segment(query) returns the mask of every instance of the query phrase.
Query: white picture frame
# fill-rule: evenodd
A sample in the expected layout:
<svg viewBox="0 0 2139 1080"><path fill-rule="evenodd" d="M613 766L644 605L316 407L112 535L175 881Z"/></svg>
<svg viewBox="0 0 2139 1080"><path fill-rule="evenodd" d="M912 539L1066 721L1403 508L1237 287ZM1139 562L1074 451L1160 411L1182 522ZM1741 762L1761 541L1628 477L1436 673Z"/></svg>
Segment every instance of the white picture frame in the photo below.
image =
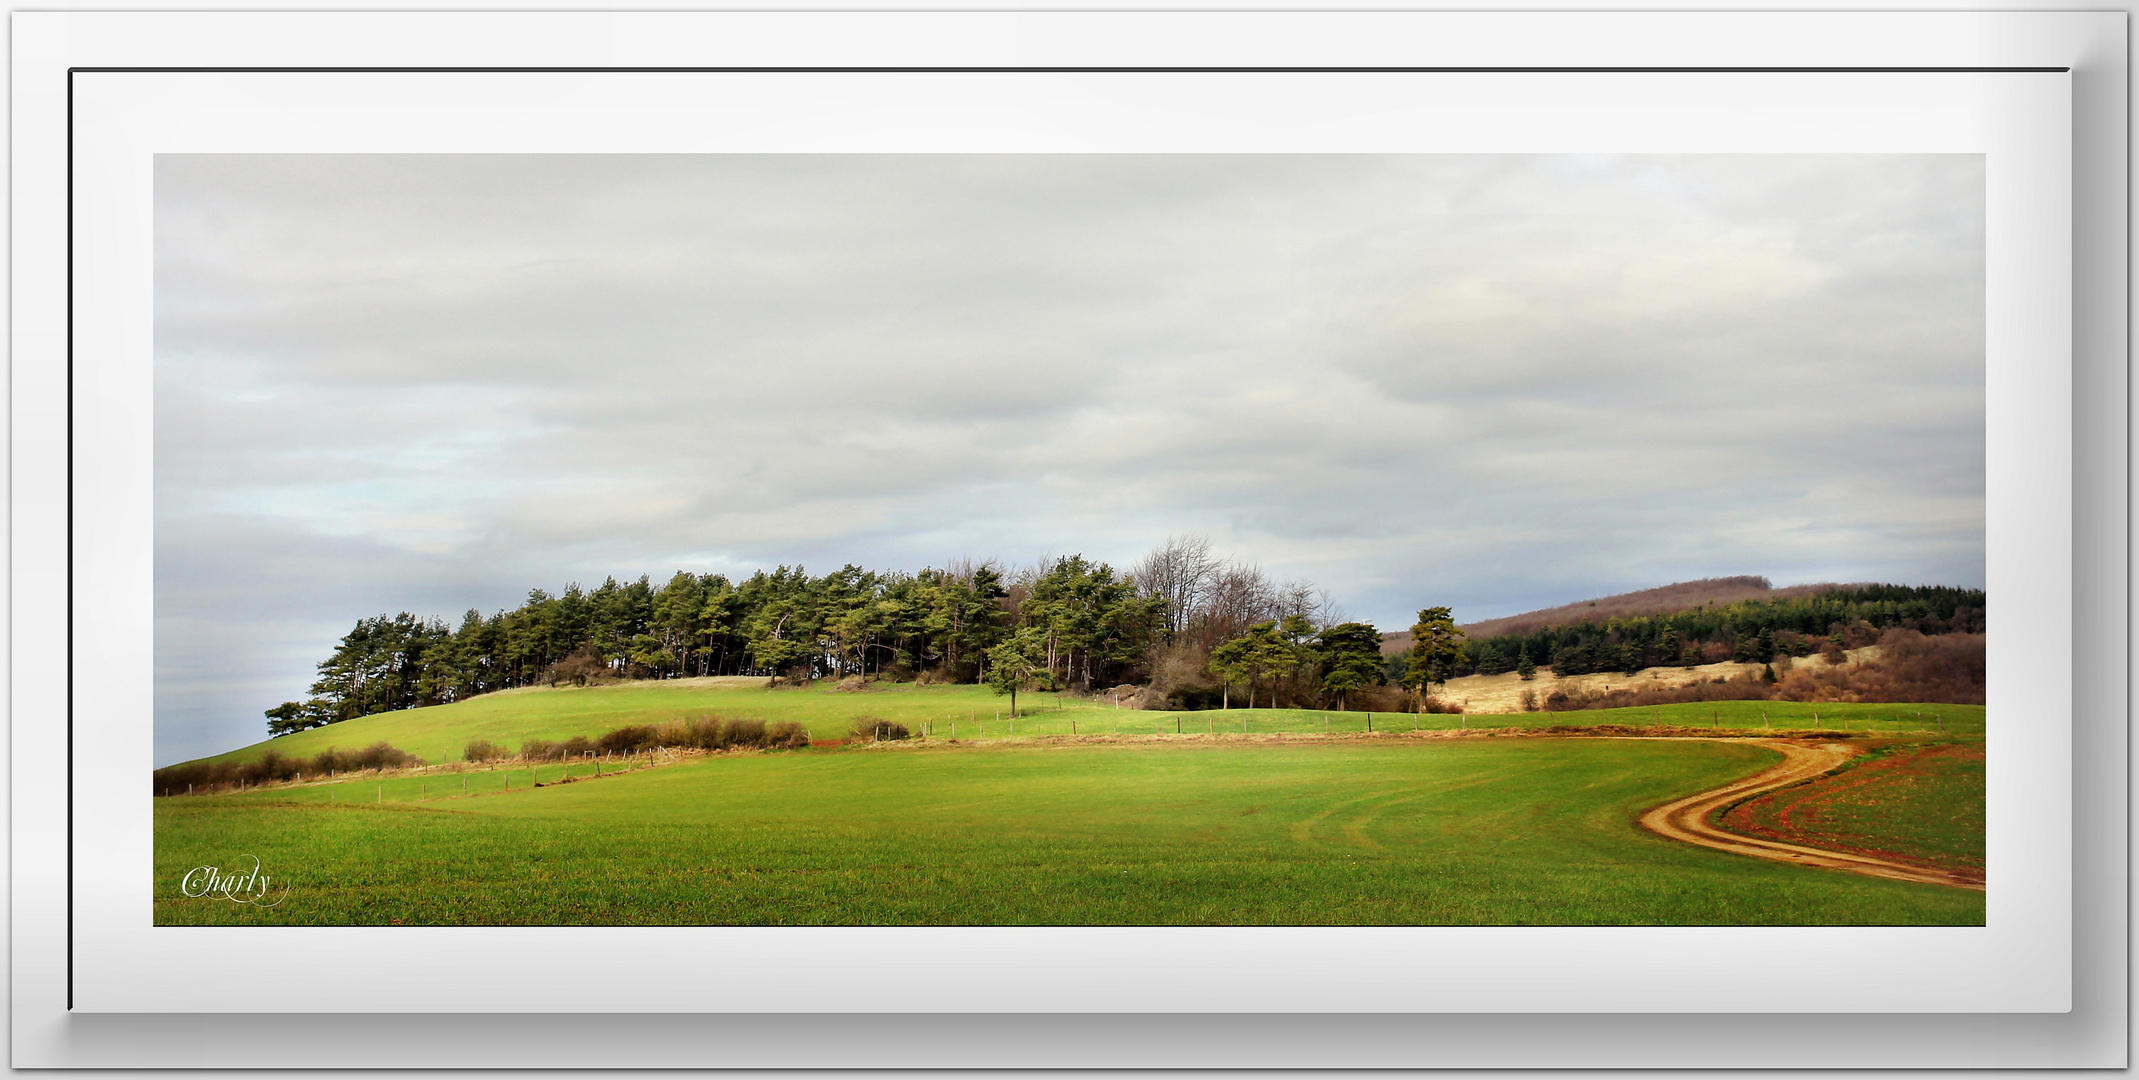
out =
<svg viewBox="0 0 2139 1080"><path fill-rule="evenodd" d="M507 1014L549 1011L638 1014L674 1011L786 1012L827 1002L840 1012L866 1012L871 1001L897 1000L902 992L940 1000L982 987L991 991L976 1011L1030 1015L1112 1011L1246 1014L1262 1011L1277 987L1305 981L1321 989L1310 1001L1285 1000L1284 1012L1428 1014L1483 1010L1563 1016L1567 1013L1725 1011L1750 1015L1775 1006L1715 989L1715 972L1690 966L1728 946L1702 928L1648 928L1631 932L1563 928L1581 939L1572 947L1557 937L1524 959L1522 948L1494 929L1459 931L1468 944L1401 945L1356 934L1287 930L1127 931L1049 942L1051 934L1014 931L892 931L877 935L876 955L857 964L854 931L812 931L798 947L794 931L728 930L679 947L678 930L426 930L426 951L459 956L457 963L493 982L488 992L471 999L468 984L427 990L396 981L391 963L374 968L364 991L323 1001L290 994L288 985L252 977L303 934L306 950L345 948L324 937L341 931L151 929L144 913L129 927L125 911L146 895L138 882L110 869L134 860L146 869L140 819L115 793L136 788L144 762L116 752L101 762L77 758L73 812L74 1009L116 1014L171 1010L242 1013L321 1009L328 1012L479 1011ZM67 67L254 66L241 61L293 49L308 53L299 66L332 66L332 56L437 56L463 47L480 56L453 66L502 66L504 53L520 49L521 66L572 66L596 25L650 67L684 42L741 67L866 66L861 60L897 54L901 66L1142 67L1157 53L1183 57L1163 66L1381 66L1398 45L1465 40L1478 58L1544 56L1603 40L1634 60L1610 66L1714 66L1661 63L1659 55L1717 47L1724 31L1766 36L1772 55L1862 55L1881 28L1894 35L1889 49L1915 60L1943 48L1951 63L1878 64L1882 67L2059 67L2074 63L1991 63L1994 39L2015 60L2024 46L2051 57L2085 39L2089 20L1986 15L1920 19L1837 16L1822 29L1818 17L1580 15L1541 23L1515 16L1367 15L1372 25L1334 15L891 14L728 13L703 15L483 17L312 14L281 19L231 15L17 16L17 265L52 235L23 176L49 126L22 122L39 93L23 79ZM84 356L139 357L146 309L136 268L147 205L129 185L144 152L260 148L263 131L278 149L530 149L539 127L554 134L587 95L585 71L547 82L543 74L351 72L327 75L77 72L70 101L75 136L92 127L98 136L74 144L75 253L94 285L77 284L77 304L101 303L92 319L78 306L75 325L76 392L94 384L100 409L88 422L76 402L76 491L86 470L98 479L98 496L75 502L73 565L106 568L93 579L75 578L76 604L139 592L148 569L139 514L146 507L140 449L127 441L146 416L146 385L125 360L85 381ZM1736 85L1719 91L1712 82L1684 102L1684 115L1654 123L1679 90L1641 89L1637 84L1715 78L1717 73L1532 73L1446 77L1434 108L1405 117L1420 146L1513 147L1527 137L1531 148L1683 150L1689 148L1683 131L1726 130L1716 149L1885 147L1964 150L1970 137L1994 140L1979 151L2011 161L2070 160L2069 127L2061 110L2069 76L2045 72L1975 75L1960 72L1732 73ZM952 89L951 82L1020 76L983 72L938 73L944 86L928 91L940 111L916 108L897 126L855 123L849 102L884 92L866 73L840 87L841 73L816 71L803 78L770 75L747 109L724 111L714 126L728 141L683 147L743 152L772 149L973 149L976 130L999 152L1076 147L1110 150L1268 148L1275 127L1299 150L1357 149L1389 121L1384 109L1364 118L1341 107L1346 95L1303 103L1293 89L1256 88L1254 73L1237 73L1217 101L1200 85L1218 76L1200 72L1142 72L1133 110L1086 90L1094 73L1067 73L1054 80L1097 107L1080 112L1070 103L1053 110L1059 121L1043 130L1029 114L998 114L989 94ZM2063 173L2027 177L2028 169L2001 171L1992 157L1994 224L2001 197L2014 198L2018 231L1992 230L1992 588L2001 594L2000 625L2029 627L2049 646L2042 655L1994 648L1992 712L1997 714L1996 674L2001 664L2055 670L2066 654L2055 649L2057 628L2072 625L2071 564L2058 556L2073 545L2070 476L2070 430L2058 427L2072 400L2071 385L2055 367L2064 339L2043 336L2066 310L2057 283L2070 267L2069 235L2043 229L2062 212ZM2056 951L2070 937L2071 865L2065 845L2026 842L2070 825L2048 810L2022 820L2005 834L1994 810L1992 852L1994 881L2012 865L2017 878L2050 885L2024 897L2031 906L1999 908L2026 891L1993 892L1992 924L1981 933L2017 932L1990 949L2008 964L1993 986L2004 998L1966 995L1987 985L1978 966L1903 985L1876 974L1902 971L1932 954L1904 949L1846 986L1794 985L1788 1011L2065 1013L2071 1006L2072 953ZM49 475L25 471L26 447L53 446L49 415L23 411L41 390L51 400L50 329L38 330L39 283L18 272L16 280L17 567L26 553L50 550L52 514L23 513L49 491ZM576 945L660 957L639 970L627 969L574 997L530 980L544 963L519 970L493 960L552 949L564 934ZM2037 804L2074 745L2052 738L1993 747L1993 759L2028 781L2007 791ZM100 687L112 706L88 717L82 694L73 703L78 735L85 723L124 746L142 736L141 686ZM1453 959L1431 992L1377 1008L1364 989L1384 990L1405 971L1388 959L1407 948ZM577 121L585 150L623 150L675 144L663 132L637 129L596 107ZM1684 938L1654 983L1635 982L1652 996L1604 996L1604 972L1657 962L1659 933ZM17 800L51 791L47 778L24 775L23 757L53 750L48 731L28 731L17 722ZM1552 102L1577 92L1588 104L1630 85L1632 92L1585 113L1580 123L1554 124ZM1826 942L1857 955L1882 956L1881 932L1852 928ZM353 929L340 962L363 965L388 928ZM1196 103L1195 123L1166 127L1166 111L1143 108L1153 95ZM2058 85L2015 107L1999 104L2000 85L2031 80ZM434 107L418 125L373 105L412 95ZM48 849L50 835L32 829L26 844L18 811L17 883L27 882L22 857ZM48 690L16 682L16 716L53 706ZM54 598L17 571L16 611ZM18 1032L23 1031L23 964L48 962L45 949L18 951ZM738 979L707 994L692 973L714 964ZM1615 107L1666 134L1644 145L1639 125L1599 121ZM18 890L17 941L23 942L23 919L49 916L49 894L24 907ZM16 671L35 669L43 643L16 638ZM1737 67L1856 66L1842 63L1752 64L1737 37ZM1507 123L1510 112L1528 106L1540 116L1535 129ZM1568 979L1570 952L1587 955L1586 981ZM465 109L435 108L441 95L465 94ZM507 26L524 29L526 36L500 47L497 32ZM1846 46L1821 43L1844 24L1853 29ZM154 57L190 54L208 59L151 65ZM1786 953L1807 943L1776 938L1766 946ZM1008 51L1016 60L983 66L975 59ZM502 1064L552 1063L537 1051ZM828 1064L888 1064L892 1061L817 1058ZM1544 67L1552 64L1470 63L1462 67ZM308 108L334 116L327 124L303 120ZM236 961L224 971L202 971L218 957ZM525 89L499 92L500 79L517 79ZM96 852L84 855L84 835L98 836ZM1952 107L1973 93L1980 109ZM1999 241L2038 245L2017 253ZM1998 802L2000 778L1993 765L1993 804ZM84 204L99 208L84 229ZM1915 1007L1881 1008L1898 997ZM65 56L39 55L40 45L60 50ZM81 59L84 50L119 59ZM1196 1001L1196 1008L1168 1007L1174 1001ZM681 88L690 76L675 72L673 85ZM1493 124L1476 121L1490 108ZM179 975L157 981L157 970Z"/></svg>

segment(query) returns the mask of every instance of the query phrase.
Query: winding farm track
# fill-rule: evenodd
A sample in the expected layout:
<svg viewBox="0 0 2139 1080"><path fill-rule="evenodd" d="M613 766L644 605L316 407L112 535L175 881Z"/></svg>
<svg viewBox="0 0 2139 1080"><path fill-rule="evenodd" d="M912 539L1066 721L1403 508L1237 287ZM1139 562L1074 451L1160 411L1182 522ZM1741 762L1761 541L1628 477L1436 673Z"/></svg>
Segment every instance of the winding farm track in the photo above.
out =
<svg viewBox="0 0 2139 1080"><path fill-rule="evenodd" d="M1646 829L1672 839L1742 855L1908 881L1984 890L1982 877L1907 865L1869 856L1820 849L1726 832L1708 823L1711 814L1735 802L1817 777L1845 763L1855 751L1835 744L1812 744L1775 739L1731 739L1714 741L1747 742L1783 753L1785 761L1767 770L1716 789L1687 796L1644 813L1638 821Z"/></svg>

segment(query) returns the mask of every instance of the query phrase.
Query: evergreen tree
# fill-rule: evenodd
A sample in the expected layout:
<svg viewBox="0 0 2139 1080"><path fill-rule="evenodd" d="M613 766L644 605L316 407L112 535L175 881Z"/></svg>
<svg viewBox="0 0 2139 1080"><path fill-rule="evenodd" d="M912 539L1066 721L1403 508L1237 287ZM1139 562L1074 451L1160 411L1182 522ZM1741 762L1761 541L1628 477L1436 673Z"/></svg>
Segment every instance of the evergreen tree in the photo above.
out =
<svg viewBox="0 0 2139 1080"><path fill-rule="evenodd" d="M1464 632L1455 625L1451 609L1447 607L1431 607L1420 611L1412 630L1414 644L1409 654L1409 664L1405 679L1405 688L1415 690L1419 696L1418 708L1423 711L1432 683L1445 681L1449 673L1463 657Z"/></svg>
<svg viewBox="0 0 2139 1080"><path fill-rule="evenodd" d="M1222 684L1221 708L1230 709L1230 687L1233 682L1247 680L1252 670L1251 651L1253 643L1247 637L1238 637L1223 643L1211 652L1208 661L1209 670L1220 677Z"/></svg>
<svg viewBox="0 0 2139 1080"><path fill-rule="evenodd" d="M264 712L268 719L267 728L271 737L278 737L317 726L310 717L304 715L303 707L295 701L283 703Z"/></svg>
<svg viewBox="0 0 2139 1080"><path fill-rule="evenodd" d="M1629 676L1636 675L1646 667L1643 651L1637 642L1628 642L1620 645L1617 666L1621 672Z"/></svg>
<svg viewBox="0 0 2139 1080"><path fill-rule="evenodd" d="M1322 630L1316 637L1323 674L1321 686L1324 691L1336 695L1341 710L1345 708L1347 695L1360 689L1380 684L1383 674L1379 632L1369 624L1353 622L1336 625Z"/></svg>
<svg viewBox="0 0 2139 1080"><path fill-rule="evenodd" d="M1010 698L1011 717L1017 717L1016 695L1020 689L1030 687L1040 670L1042 641L1040 633L1035 628L1024 628L988 651L985 681L998 696L1007 694Z"/></svg>

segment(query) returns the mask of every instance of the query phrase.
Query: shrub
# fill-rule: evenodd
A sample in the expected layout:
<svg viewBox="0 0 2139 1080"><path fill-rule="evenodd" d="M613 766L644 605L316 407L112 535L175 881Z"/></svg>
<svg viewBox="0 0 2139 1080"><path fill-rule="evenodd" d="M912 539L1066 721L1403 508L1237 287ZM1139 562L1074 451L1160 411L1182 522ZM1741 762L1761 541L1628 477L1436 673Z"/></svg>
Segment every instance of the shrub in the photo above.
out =
<svg viewBox="0 0 2139 1080"><path fill-rule="evenodd" d="M717 717L702 717L697 719L676 721L657 727L642 726L619 729L601 737L594 745L602 750L631 750L658 747L688 748L715 751L739 748L786 748L808 746L808 730L800 724L789 722L769 723L760 719L723 720Z"/></svg>
<svg viewBox="0 0 2139 1080"><path fill-rule="evenodd" d="M414 760L414 756L401 751L382 740L356 752L349 758L355 766L361 768L382 769L390 767L400 767Z"/></svg>
<svg viewBox="0 0 2139 1080"><path fill-rule="evenodd" d="M1347 703L1349 711L1372 712L1409 712L1408 693L1398 685L1367 686L1350 693Z"/></svg>
<svg viewBox="0 0 2139 1080"><path fill-rule="evenodd" d="M866 680L861 674L844 676L836 685L835 689L846 692L862 692L868 689Z"/></svg>
<svg viewBox="0 0 2139 1080"><path fill-rule="evenodd" d="M1208 672L1208 652L1194 641L1184 640L1171 645L1160 646L1151 653L1149 661L1150 674L1145 699L1153 709L1198 710L1219 707L1225 699L1224 686Z"/></svg>
<svg viewBox="0 0 2139 1080"><path fill-rule="evenodd" d="M675 721L661 726L653 731L650 745L661 747L711 749L713 741L712 733L718 730L718 721L701 718L695 721L689 720Z"/></svg>
<svg viewBox="0 0 2139 1080"><path fill-rule="evenodd" d="M621 752L645 749L660 745L656 729L650 725L632 725L612 730L602 735L595 742L595 747L604 752Z"/></svg>
<svg viewBox="0 0 2139 1080"><path fill-rule="evenodd" d="M506 756L506 751L484 739L477 739L468 743L464 749L463 760L471 762L486 762L495 760Z"/></svg>
<svg viewBox="0 0 2139 1080"><path fill-rule="evenodd" d="M850 740L884 741L901 740L909 738L912 732L903 724L874 717L863 716L856 718L850 729Z"/></svg>
<svg viewBox="0 0 2139 1080"><path fill-rule="evenodd" d="M1624 686L1606 691L1556 687L1542 702L1544 710L1556 712L1707 701L1736 700L1761 700L1770 697L1769 689L1755 672L1742 672L1734 677L1692 682L1680 685L1667 685L1658 680L1645 681L1630 687Z"/></svg>
<svg viewBox="0 0 2139 1080"><path fill-rule="evenodd" d="M590 646L584 646L549 666L540 677L552 687L567 684L583 686L593 683L614 681L617 675Z"/></svg>
<svg viewBox="0 0 2139 1080"><path fill-rule="evenodd" d="M1522 710L1526 712L1533 712L1538 711L1539 705L1538 699L1535 689L1526 687L1521 691L1520 702Z"/></svg>
<svg viewBox="0 0 2139 1080"><path fill-rule="evenodd" d="M1880 631L1864 619L1858 618L1834 631L1842 636L1845 648L1852 649L1860 648L1878 643L1881 637Z"/></svg>
<svg viewBox="0 0 2139 1080"><path fill-rule="evenodd" d="M1831 667L1820 671L1792 670L1774 690L1777 698L1805 702L1933 702L1955 704L1985 704L1986 640L1983 634L1962 633L1927 636L1915 630L1897 628L1888 630L1879 640L1877 654L1843 667Z"/></svg>
<svg viewBox="0 0 2139 1080"><path fill-rule="evenodd" d="M521 745L520 755L523 760L538 761L554 759L558 754L557 745L549 741L537 738L524 741Z"/></svg>
<svg viewBox="0 0 2139 1080"><path fill-rule="evenodd" d="M285 757L277 751L266 751L258 758L245 763L207 762L168 767L152 772L153 791L157 794L185 792L189 785L197 789L292 780L302 775L315 775L369 768L393 768L419 762L418 758L383 742L358 750L328 749L309 759Z"/></svg>

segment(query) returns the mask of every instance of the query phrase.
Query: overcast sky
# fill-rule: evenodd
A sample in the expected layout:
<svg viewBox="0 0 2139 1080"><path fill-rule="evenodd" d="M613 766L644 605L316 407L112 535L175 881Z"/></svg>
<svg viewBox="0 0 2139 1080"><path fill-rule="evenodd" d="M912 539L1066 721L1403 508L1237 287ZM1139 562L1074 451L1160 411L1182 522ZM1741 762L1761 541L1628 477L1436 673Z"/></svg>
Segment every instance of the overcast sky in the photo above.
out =
<svg viewBox="0 0 2139 1080"><path fill-rule="evenodd" d="M1984 170L1980 156L762 156L159 156L156 179L156 760L161 764L257 740L265 707L304 696L315 663L360 616L404 611L450 618L517 605L530 587L779 565L916 569L951 559L1081 554L1123 566L1171 533L1206 533L1222 553L1325 586L1355 616L1398 630L1425 604L1451 604L1464 621L1703 576L1984 584Z"/></svg>

